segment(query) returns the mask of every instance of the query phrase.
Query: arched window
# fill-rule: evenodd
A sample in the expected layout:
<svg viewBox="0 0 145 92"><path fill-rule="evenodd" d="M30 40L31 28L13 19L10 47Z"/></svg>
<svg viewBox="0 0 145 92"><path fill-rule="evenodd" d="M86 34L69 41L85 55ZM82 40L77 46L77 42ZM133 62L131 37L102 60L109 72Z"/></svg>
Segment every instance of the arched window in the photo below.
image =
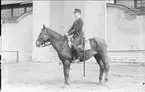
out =
<svg viewBox="0 0 145 92"><path fill-rule="evenodd" d="M1 18L10 18L11 16L11 11L12 13L11 9L2 9L1 12Z"/></svg>
<svg viewBox="0 0 145 92"><path fill-rule="evenodd" d="M13 8L13 17L17 17L21 16L24 12L24 7L20 7L22 8Z"/></svg>
<svg viewBox="0 0 145 92"><path fill-rule="evenodd" d="M145 8L145 0L135 0L135 8Z"/></svg>
<svg viewBox="0 0 145 92"><path fill-rule="evenodd" d="M13 4L1 5L1 19L2 19L6 20L4 19L8 20L6 19L11 20L12 18L12 20L17 18L21 16L23 14L27 12L28 12L32 11L33 7L32 9L32 3L23 4L17 3L15 4Z"/></svg>

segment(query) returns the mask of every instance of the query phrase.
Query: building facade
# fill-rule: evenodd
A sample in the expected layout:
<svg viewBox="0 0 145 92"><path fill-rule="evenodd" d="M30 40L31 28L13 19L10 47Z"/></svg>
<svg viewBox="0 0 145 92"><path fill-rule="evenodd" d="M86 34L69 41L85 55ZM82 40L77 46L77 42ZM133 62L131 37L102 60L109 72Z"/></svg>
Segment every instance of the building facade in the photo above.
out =
<svg viewBox="0 0 145 92"><path fill-rule="evenodd" d="M24 61L29 60L35 62L50 62L55 59L57 60L57 54L55 50L54 50L52 46L41 48L36 47L35 43L38 36L41 30L43 24L57 32L63 35L68 31L72 24L75 19L73 12L76 7L82 10L82 16L84 23L83 29L87 38L96 36L102 38L106 40L108 45L108 50L145 50L145 26L145 21L144 0L132 0L128 1L118 0L108 0L107 5L105 1L51 1L47 0L43 1L32 0L28 1L24 0L23 2L13 2L16 7L10 3L2 3L1 7L2 7L1 13L3 17L0 19L4 20L2 34L2 51L20 51L20 56Z"/></svg>

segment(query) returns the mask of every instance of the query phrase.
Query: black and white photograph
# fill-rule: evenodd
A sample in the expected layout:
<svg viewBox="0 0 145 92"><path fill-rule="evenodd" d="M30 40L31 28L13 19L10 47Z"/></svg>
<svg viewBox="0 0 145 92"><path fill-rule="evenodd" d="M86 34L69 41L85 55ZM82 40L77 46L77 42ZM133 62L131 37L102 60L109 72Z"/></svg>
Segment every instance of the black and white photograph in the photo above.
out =
<svg viewBox="0 0 145 92"><path fill-rule="evenodd" d="M145 0L1 0L1 21L0 44L0 60L1 82L0 91L3 92L145 92Z"/></svg>

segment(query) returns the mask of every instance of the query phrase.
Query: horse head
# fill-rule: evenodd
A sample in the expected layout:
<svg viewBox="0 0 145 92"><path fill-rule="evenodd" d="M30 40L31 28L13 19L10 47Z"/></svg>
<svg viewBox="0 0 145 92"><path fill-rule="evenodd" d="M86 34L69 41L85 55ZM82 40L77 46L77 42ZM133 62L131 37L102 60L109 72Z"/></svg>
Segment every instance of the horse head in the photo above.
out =
<svg viewBox="0 0 145 92"><path fill-rule="evenodd" d="M36 43L37 48L38 47L42 46L43 47L51 45L51 41L50 43L51 38L49 34L49 29L46 27L45 26L43 23L43 28L42 28L40 33L38 37Z"/></svg>

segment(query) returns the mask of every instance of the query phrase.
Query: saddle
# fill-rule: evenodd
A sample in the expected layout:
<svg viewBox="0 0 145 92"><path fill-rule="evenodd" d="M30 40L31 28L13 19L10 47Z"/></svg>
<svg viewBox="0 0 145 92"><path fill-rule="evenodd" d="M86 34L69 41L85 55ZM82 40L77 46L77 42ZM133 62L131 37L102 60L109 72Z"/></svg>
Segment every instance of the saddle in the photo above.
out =
<svg viewBox="0 0 145 92"><path fill-rule="evenodd" d="M75 44L76 46L75 48L74 44L71 48L73 51L75 58L74 56L74 60L79 57L79 61L80 60L79 62L83 62L81 61L88 60L90 58L95 54L97 54L97 52L92 49L89 49L85 50L85 43L86 43L84 38L83 38L78 39L84 43L80 44ZM89 44L90 44L90 43L89 42Z"/></svg>
<svg viewBox="0 0 145 92"><path fill-rule="evenodd" d="M73 60L78 59L79 56L80 63L81 62L88 59L94 55L95 54L97 54L97 52L92 49L91 48L91 46L89 46L90 48L88 49L84 49L87 47L84 45L88 45L86 44L90 45L89 39L88 40L83 37L85 36L79 35L75 36L77 35L73 36L72 35L70 36L66 36L66 37L68 40L64 43L62 47L64 47L64 44L67 43L68 43L69 47L71 48L74 55Z"/></svg>
<svg viewBox="0 0 145 92"><path fill-rule="evenodd" d="M71 48L74 55L74 60L79 57L80 57L80 54L84 52L84 34L85 33L81 32L70 36L68 36L68 44L70 48Z"/></svg>
<svg viewBox="0 0 145 92"><path fill-rule="evenodd" d="M70 37L72 38L69 39L69 43L70 45L71 43L70 48L74 49L78 49L82 50L84 47L84 32L79 32L77 33Z"/></svg>

